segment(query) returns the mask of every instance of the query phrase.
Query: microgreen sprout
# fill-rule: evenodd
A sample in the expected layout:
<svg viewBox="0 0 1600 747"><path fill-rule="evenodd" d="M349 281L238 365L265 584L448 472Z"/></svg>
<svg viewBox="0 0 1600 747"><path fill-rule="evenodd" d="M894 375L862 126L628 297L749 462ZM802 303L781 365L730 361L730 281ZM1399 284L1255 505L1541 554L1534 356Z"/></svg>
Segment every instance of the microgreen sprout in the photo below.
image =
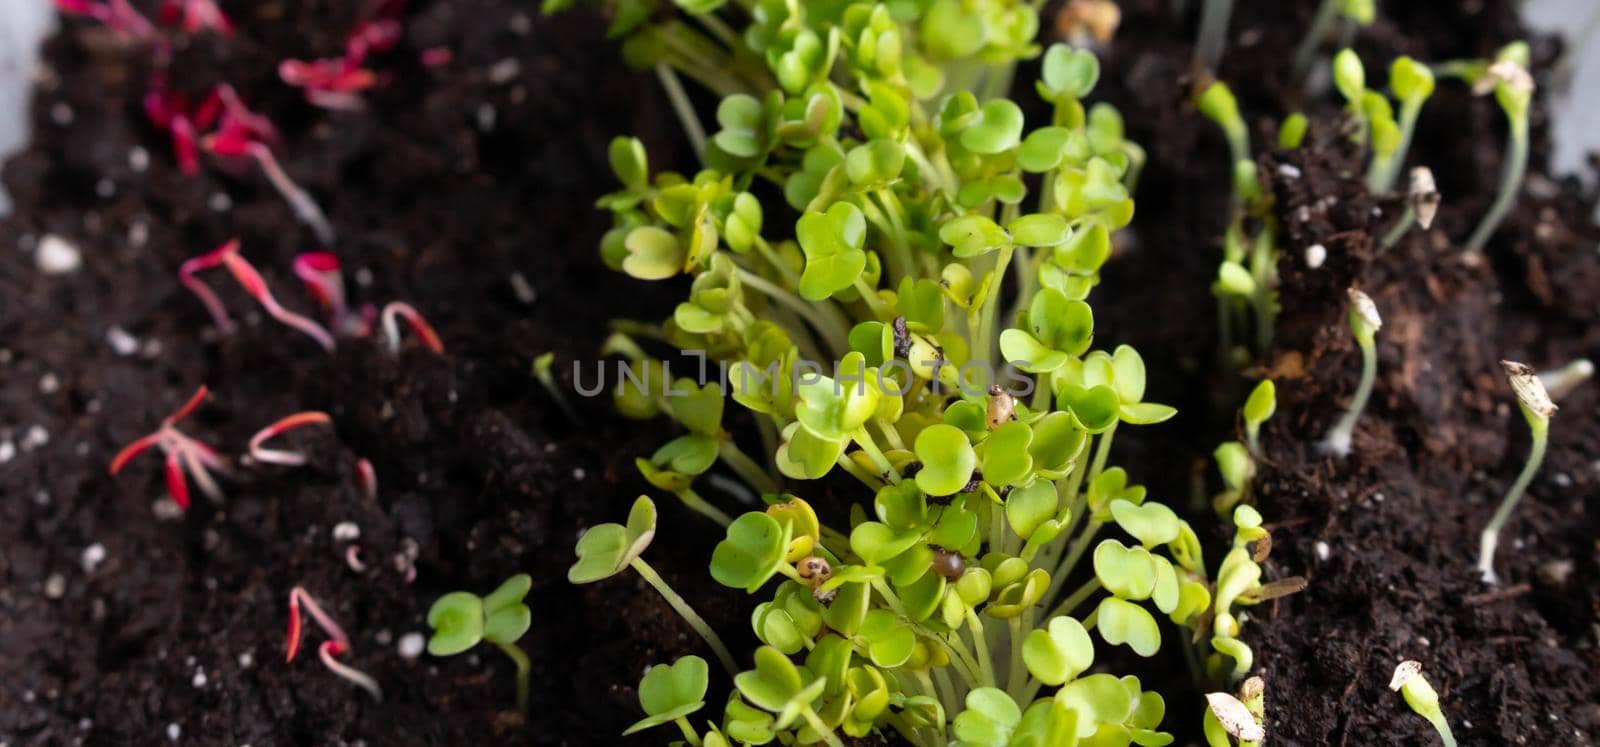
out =
<svg viewBox="0 0 1600 747"><path fill-rule="evenodd" d="M293 259L292 268L296 276L301 279L307 290L323 310L328 321L328 327L338 335L360 337L369 334L376 311L368 304L357 310L350 309L347 303L342 273L342 264L336 255L325 251L300 253Z"/></svg>
<svg viewBox="0 0 1600 747"><path fill-rule="evenodd" d="M730 674L738 672L733 656L710 626L640 556L653 540L656 530L656 511L654 503L647 496L639 496L630 511L626 526L612 523L601 524L590 528L580 538L575 549L578 559L568 571L568 580L575 584L593 583L616 575L631 567L664 598L673 608L709 645Z"/></svg>
<svg viewBox="0 0 1600 747"><path fill-rule="evenodd" d="M1259 440L1259 434L1262 424L1276 412L1276 389L1272 379L1263 379L1251 392L1242 411L1246 429L1247 442L1252 453L1258 455L1262 454Z"/></svg>
<svg viewBox="0 0 1600 747"><path fill-rule="evenodd" d="M281 167L267 142L261 139L259 132L235 117L225 116L218 131L201 138L201 148L223 158L248 158L256 162L264 175L289 205L296 218L309 227L324 247L335 244L335 232L321 209L308 193L296 184Z"/></svg>
<svg viewBox="0 0 1600 747"><path fill-rule="evenodd" d="M581 423L582 419L566 397L555 378L553 370L555 359L554 352L546 352L536 357L533 362L532 367L533 374L562 411L572 423Z"/></svg>
<svg viewBox="0 0 1600 747"><path fill-rule="evenodd" d="M297 428L313 425L332 425L332 419L327 413L316 411L303 411L283 418L262 429L252 436L249 442L249 453L256 462L292 466L304 465L307 461L306 455L296 451L269 449L262 446L265 441Z"/></svg>
<svg viewBox="0 0 1600 747"><path fill-rule="evenodd" d="M1595 365L1588 359L1577 359L1558 369L1541 372L1539 378L1552 400L1561 400L1582 383L1592 377L1595 371Z"/></svg>
<svg viewBox="0 0 1600 747"><path fill-rule="evenodd" d="M1360 290L1352 288L1347 291L1350 303L1349 323L1362 355L1362 373L1357 389L1346 412L1328 432L1321 445L1323 450L1336 456L1343 457L1350 452L1354 428L1368 401L1376 378L1377 358L1375 335L1382 325L1382 320L1372 299Z"/></svg>
<svg viewBox="0 0 1600 747"><path fill-rule="evenodd" d="M1519 408L1529 426L1532 436L1532 446L1527 462L1482 533L1480 539L1480 553L1477 566L1485 583L1499 583L1492 566L1499 533L1540 467L1546 451L1550 419L1557 409L1540 378L1533 369L1524 364L1510 361L1501 361L1502 365L1518 401Z"/></svg>
<svg viewBox="0 0 1600 747"><path fill-rule="evenodd" d="M185 474L197 484L205 494L215 500L220 500L223 494L210 473L214 471L226 473L227 467L214 449L178 430L175 425L194 411L208 397L209 389L202 385L182 407L164 419L157 430L130 443L115 455L109 466L109 473L114 476L130 461L153 446L161 449L165 456L165 477L169 495L180 508L187 508L190 503L190 494L185 478Z"/></svg>
<svg viewBox="0 0 1600 747"><path fill-rule="evenodd" d="M661 664L650 667L638 685L638 701L648 717L635 723L621 734L626 736L652 727L671 722L677 725L690 745L701 745L700 738L688 720L688 716L705 706L704 698L708 684L708 665L701 657L690 655L679 659L671 665Z"/></svg>
<svg viewBox="0 0 1600 747"><path fill-rule="evenodd" d="M1427 66L1407 56L1400 56L1391 65L1389 79L1391 89L1400 102L1400 109L1398 121L1399 139L1393 150L1386 155L1375 155L1368 177L1368 189L1374 193L1384 193L1390 190L1401 169L1414 134L1417 121L1423 104L1433 93L1435 86L1434 74Z"/></svg>
<svg viewBox="0 0 1600 747"><path fill-rule="evenodd" d="M1480 95L1492 93L1507 117L1508 137L1500 184L1495 199L1464 247L1466 251L1479 251L1510 212L1523 182L1528 159L1529 111L1535 84L1527 69L1529 52L1526 43L1516 42L1502 49L1493 62L1473 84L1474 92Z"/></svg>
<svg viewBox="0 0 1600 747"><path fill-rule="evenodd" d="M1445 747L1453 747L1457 744L1449 725L1443 715L1437 693L1421 672L1421 663L1414 660L1407 660L1400 663L1396 668L1389 684L1389 689L1400 692L1404 700L1413 711L1429 721L1437 731Z"/></svg>
<svg viewBox="0 0 1600 747"><path fill-rule="evenodd" d="M325 350L331 352L335 349L335 341L330 333L311 319L286 309L273 296L261 275L240 253L239 239L231 239L215 250L187 260L181 266L179 271L180 281L203 302L221 332L227 335L234 330L235 326L222 303L212 290L196 277L199 272L219 266L225 267L244 290L258 302L271 316L311 337Z"/></svg>
<svg viewBox="0 0 1600 747"><path fill-rule="evenodd" d="M1210 747L1229 747L1228 735L1243 742L1258 743L1265 739L1265 730L1256 715L1252 713L1245 703L1231 694L1224 692L1206 693L1208 709L1204 720L1205 734ZM1218 728L1227 735L1225 736L1214 733Z"/></svg>
<svg viewBox="0 0 1600 747"><path fill-rule="evenodd" d="M356 460L355 467L358 485L362 490L364 496L369 500L375 500L378 493L378 483L375 469L369 459L363 457Z"/></svg>
<svg viewBox="0 0 1600 747"><path fill-rule="evenodd" d="M413 333L426 348L436 354L443 354L444 348L441 340L433 328L415 308L404 302L395 301L385 305L380 315L380 322L387 348L392 353L398 354L401 344L399 329L397 318L403 318Z"/></svg>
<svg viewBox="0 0 1600 747"><path fill-rule="evenodd" d="M1394 245L1413 225L1419 226L1424 230L1428 230L1436 216L1441 199L1431 169L1424 166L1411 168L1405 209L1401 217L1391 229L1385 234L1380 243L1380 248L1387 249Z"/></svg>
<svg viewBox="0 0 1600 747"><path fill-rule="evenodd" d="M467 591L451 592L436 600L427 613L427 622L434 632L427 645L429 653L439 657L455 655L486 641L494 645L515 663L517 673L515 706L518 712L526 715L528 707L531 662L517 642L531 627L531 611L523 600L533 584L529 574L517 574L508 579L493 591L482 597Z"/></svg>
<svg viewBox="0 0 1600 747"><path fill-rule="evenodd" d="M292 662L298 652L302 636L301 608L302 604L329 639L318 646L318 655L323 664L337 676L365 689L376 701L382 701L382 693L376 681L369 675L339 661L337 657L352 650L351 641L340 626L320 607L312 596L303 587L295 586L289 594L289 620L286 647L286 662Z"/></svg>
<svg viewBox="0 0 1600 747"><path fill-rule="evenodd" d="M399 22L388 17L360 23L346 39L344 56L307 61L288 59L281 62L278 69L280 79L286 84L304 89L306 99L314 105L333 110L354 110L364 107L360 95L377 84L379 76L365 65L369 53L391 49L399 42L402 31Z"/></svg>

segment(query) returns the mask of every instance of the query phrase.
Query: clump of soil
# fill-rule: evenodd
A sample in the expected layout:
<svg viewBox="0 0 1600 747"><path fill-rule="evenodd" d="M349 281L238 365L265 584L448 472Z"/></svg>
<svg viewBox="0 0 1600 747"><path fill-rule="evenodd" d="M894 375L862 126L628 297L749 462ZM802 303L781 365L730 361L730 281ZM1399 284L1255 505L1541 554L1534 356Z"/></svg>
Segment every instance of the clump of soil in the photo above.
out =
<svg viewBox="0 0 1600 747"><path fill-rule="evenodd" d="M356 17L348 2L224 3L241 35L180 40L173 84L192 92L226 80L285 132L284 166L328 211L357 301L409 300L440 329L448 354L387 354L369 340L347 340L335 356L261 315L235 290L223 294L244 328L219 339L199 303L175 282L178 263L235 236L287 304L312 308L288 269L294 254L315 247L273 190L254 173L183 176L140 110L150 56L81 21L49 41L33 113L35 139L2 173L18 209L0 227L23 251L0 251L0 549L0 742L147 744L173 737L200 743L613 743L638 713L634 686L645 664L709 651L646 586L631 575L577 588L563 576L582 528L621 517L644 485L631 461L668 438L667 425L621 420L604 399L573 398L584 422L571 424L527 372L536 354L591 361L611 317L663 317L674 290L607 273L594 252L607 220L591 203L612 186L604 146L615 133L641 134L657 167L690 167L673 118L650 78L624 69L598 18L578 12L549 19L512 0L417 0L405 15L406 40L375 63L392 75L359 113L316 110L274 78L277 60L335 55ZM1268 685L1269 733L1277 744L1430 742L1430 728L1383 687L1400 658L1421 659L1464 743L1566 744L1595 729L1597 558L1595 384L1560 403L1549 460L1501 542L1502 588L1485 588L1472 571L1477 533L1526 454L1527 436L1495 361L1507 356L1545 367L1600 353L1600 275L1588 203L1573 184L1532 176L1517 210L1481 258L1462 256L1446 237L1464 237L1493 194L1504 128L1496 109L1449 83L1426 108L1413 160L1433 166L1447 201L1438 224L1383 253L1372 247L1399 207L1359 188L1360 163L1336 135L1337 105L1305 102L1281 71L1316 3L1239 0L1221 77L1232 83L1264 144L1272 121L1305 105L1317 122L1310 149L1262 157L1285 233L1283 316L1267 367L1281 385L1255 495L1277 538L1268 576L1307 575L1307 591L1255 610L1245 629ZM1151 397L1181 408L1174 422L1118 435L1116 460L1170 504L1181 504L1215 443L1233 436L1233 413L1248 383L1217 374L1210 284L1227 215L1227 163L1221 136L1187 104L1193 19L1162 0L1128 0L1098 88L1149 152L1133 231L1107 270L1097 306L1102 340L1135 344L1149 363ZM236 456L254 430L292 411L325 409L336 427L288 437L316 455L307 469L238 466L221 505L203 501L176 520L158 511L161 472L154 456L110 480L103 469L116 448L146 432L202 382L215 392L186 430ZM461 587L483 592L519 571L532 573L532 727L510 718L511 665L491 649L443 660L397 653L437 595ZM1429 10L1398 3L1357 44L1371 69L1404 51L1426 60L1489 54L1519 33L1509 0L1482 0ZM739 651L750 648L748 596L714 585L705 570L716 527L663 498L661 531L646 557ZM286 594L304 584L356 640L350 660L384 685L382 705L305 659L281 662ZM1347 460L1322 456L1315 445L1354 388L1358 358L1345 327L1343 289L1355 283L1384 311L1379 386ZM1158 659L1142 673L1168 679L1169 728L1192 735L1202 702ZM83 266L67 274L42 275L37 253L48 235L76 244ZM360 526L358 573L330 530L344 520ZM367 500L352 475L360 456L377 466L379 497ZM1309 271L1297 259L1312 242L1328 247L1328 264ZM423 68L421 51L450 48L446 67ZM1543 109L1536 110L1535 167L1543 164ZM1219 540L1220 528L1197 506L1190 518Z"/></svg>

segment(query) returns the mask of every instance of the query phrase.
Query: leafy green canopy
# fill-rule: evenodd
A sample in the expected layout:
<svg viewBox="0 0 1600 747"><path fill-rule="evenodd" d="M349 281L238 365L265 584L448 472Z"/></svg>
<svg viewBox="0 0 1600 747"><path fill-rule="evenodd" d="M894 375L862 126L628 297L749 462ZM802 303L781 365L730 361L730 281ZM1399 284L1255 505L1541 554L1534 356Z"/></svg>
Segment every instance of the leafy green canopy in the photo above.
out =
<svg viewBox="0 0 1600 747"><path fill-rule="evenodd" d="M641 141L618 137L609 154L622 188L598 200L614 219L600 252L607 265L644 282L689 276L688 299L659 325L630 323L606 345L634 375L615 392L620 410L633 417L671 416L687 432L639 464L649 481L707 514L691 484L720 465L756 489L768 506L725 521L725 537L710 554L710 575L725 586L770 596L751 616L761 646L716 723L684 734L705 745L828 742L890 729L917 745L1165 744L1163 699L1133 678L1091 673L1098 644L1153 657L1163 645L1185 646L1213 620L1213 591L1194 530L1107 462L1116 429L1165 422L1176 410L1147 400L1145 362L1131 346L1096 349L1091 293L1135 207L1131 196L1144 156L1111 106L1085 103L1101 72L1093 54L1061 45L1045 50L1035 91L1051 109L1049 121L1030 128L1020 106L1004 98L1016 60L1038 55L1034 6L1010 0L930 0L919 2L748 0L737 13L716 2L679 1L677 16L647 0L615 2L612 27L632 61L695 78L722 96L696 174L653 171ZM615 574L649 537L615 526L580 543L575 582ZM701 352L727 369L727 385L673 382L633 336ZM838 472L861 484L863 500L844 525L825 524L794 490ZM704 683L652 669L646 725L679 721L698 708ZM750 410L772 451L759 461L744 454L723 426L723 394ZM1093 564L1089 582L1071 593L1062 585L1081 560ZM1248 571L1229 605L1253 600Z"/></svg>

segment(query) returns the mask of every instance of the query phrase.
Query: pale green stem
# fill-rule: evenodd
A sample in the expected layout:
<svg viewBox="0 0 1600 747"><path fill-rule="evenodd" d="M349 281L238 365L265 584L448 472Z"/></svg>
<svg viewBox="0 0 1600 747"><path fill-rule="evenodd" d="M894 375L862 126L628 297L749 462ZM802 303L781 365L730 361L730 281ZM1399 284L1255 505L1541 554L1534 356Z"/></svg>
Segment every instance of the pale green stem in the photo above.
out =
<svg viewBox="0 0 1600 747"><path fill-rule="evenodd" d="M514 643L495 642L496 646L515 663L517 675L516 688L516 707L518 712L524 715L528 714L529 688L529 683L531 664L527 655L521 648Z"/></svg>
<svg viewBox="0 0 1600 747"><path fill-rule="evenodd" d="M1195 66L1203 70L1214 72L1217 68L1226 43L1230 18L1233 6L1233 0L1204 0L1204 5L1195 52Z"/></svg>
<svg viewBox="0 0 1600 747"><path fill-rule="evenodd" d="M857 274L852 284L857 291L875 319L882 320L889 318L887 310L878 294L877 290L867 285L863 277Z"/></svg>
<svg viewBox="0 0 1600 747"><path fill-rule="evenodd" d="M990 655L988 643L983 626L976 611L969 607L966 611L967 622L971 633L983 680L984 685L993 687L997 684L994 667Z"/></svg>
<svg viewBox="0 0 1600 747"><path fill-rule="evenodd" d="M1048 601L1059 591L1068 576L1078 561L1086 551L1104 522L1091 519L1084 528L1083 532L1074 542L1067 554L1057 566L1052 575L1051 583L1042 599Z"/></svg>
<svg viewBox="0 0 1600 747"><path fill-rule="evenodd" d="M687 717L678 717L675 722L691 747L699 747L702 743L700 737L694 730Z"/></svg>
<svg viewBox="0 0 1600 747"><path fill-rule="evenodd" d="M1009 661L1006 691L1014 696L1019 694L1025 681L1026 671L1022 657L1023 628L1020 616L1007 619L1010 636L1010 657Z"/></svg>
<svg viewBox="0 0 1600 747"><path fill-rule="evenodd" d="M766 294L769 298L791 310L806 320L822 334L829 347L836 353L848 350L848 329L839 327L834 321L817 311L818 307L807 302L760 276L738 267L735 272L740 282Z"/></svg>
<svg viewBox="0 0 1600 747"><path fill-rule="evenodd" d="M710 503L700 496L691 488L686 488L674 494L688 507L726 528L731 523L731 519L727 514Z"/></svg>
<svg viewBox="0 0 1600 747"><path fill-rule="evenodd" d="M1417 98L1402 102L1399 120L1401 140L1394 152L1384 159L1374 162L1368 181L1369 193L1382 194L1391 191L1400 172L1412 141L1416 124L1424 99Z"/></svg>
<svg viewBox="0 0 1600 747"><path fill-rule="evenodd" d="M1390 248L1402 238L1415 224L1415 209L1408 203L1402 215L1396 223L1382 238L1380 242L1380 250L1386 250Z"/></svg>
<svg viewBox="0 0 1600 747"><path fill-rule="evenodd" d="M1325 447L1334 454L1342 456L1349 452L1355 426L1368 402L1375 381L1377 361L1375 341L1364 341L1359 341L1363 358L1362 375L1355 393L1346 412L1329 432L1325 440Z"/></svg>
<svg viewBox="0 0 1600 747"><path fill-rule="evenodd" d="M980 328L983 338L982 346L971 351L974 358L984 360L993 360L998 332L995 328L996 322L995 316L1004 279L1014 252L1014 247L1008 245L1000 250L991 286L983 307Z"/></svg>
<svg viewBox="0 0 1600 747"><path fill-rule="evenodd" d="M1110 427L1100 436L1100 441L1089 473L1085 478L1091 485L1102 472L1108 459L1111 444L1119 421L1114 421Z"/></svg>
<svg viewBox="0 0 1600 747"><path fill-rule="evenodd" d="M648 563L641 558L635 557L630 563L631 567L667 601L672 608L694 629L711 648L730 676L737 675L739 671L734 658L715 632L654 570Z"/></svg>
<svg viewBox="0 0 1600 747"><path fill-rule="evenodd" d="M1508 137L1506 162L1497 196L1481 222L1464 247L1465 251L1480 251L1493 233L1509 213L1515 202L1522 184L1528 160L1528 128L1527 115L1525 111L1520 116L1511 119Z"/></svg>
<svg viewBox="0 0 1600 747"><path fill-rule="evenodd" d="M808 703L801 711L803 717L808 723L830 747L844 747L843 742L827 726Z"/></svg>
<svg viewBox="0 0 1600 747"><path fill-rule="evenodd" d="M853 440L859 445L886 479L892 483L897 484L902 480L900 476L877 445L871 435L865 428L861 426L852 435Z"/></svg>
<svg viewBox="0 0 1600 747"><path fill-rule="evenodd" d="M706 145L706 133L677 75L669 65L663 62L655 65L655 71L684 130L691 143L697 158L703 159Z"/></svg>
<svg viewBox="0 0 1600 747"><path fill-rule="evenodd" d="M1548 443L1548 419L1525 412L1532 432L1532 448L1525 466L1481 534L1478 568L1486 582L1496 583L1493 564L1499 533L1520 500L1542 463Z"/></svg>
<svg viewBox="0 0 1600 747"><path fill-rule="evenodd" d="M1047 614L1047 620L1062 615L1070 615L1074 610L1094 593L1103 587L1098 577L1093 577L1082 585Z"/></svg>
<svg viewBox="0 0 1600 747"><path fill-rule="evenodd" d="M856 478L871 490L875 491L883 487L886 482L875 478L847 455L841 455L836 463L849 474Z"/></svg>
<svg viewBox="0 0 1600 747"><path fill-rule="evenodd" d="M962 702L961 695L952 681L946 668L941 667L933 670L933 679L939 690L939 696L947 714L953 714L958 711Z"/></svg>
<svg viewBox="0 0 1600 747"><path fill-rule="evenodd" d="M1316 12L1306 35L1296 49L1293 60L1293 81L1298 82L1303 80L1310 67L1316 52L1336 17L1337 7L1337 0L1322 0Z"/></svg>
<svg viewBox="0 0 1600 747"><path fill-rule="evenodd" d="M718 442L719 457L752 488L761 493L777 493L777 486L764 470L730 440L725 439Z"/></svg>

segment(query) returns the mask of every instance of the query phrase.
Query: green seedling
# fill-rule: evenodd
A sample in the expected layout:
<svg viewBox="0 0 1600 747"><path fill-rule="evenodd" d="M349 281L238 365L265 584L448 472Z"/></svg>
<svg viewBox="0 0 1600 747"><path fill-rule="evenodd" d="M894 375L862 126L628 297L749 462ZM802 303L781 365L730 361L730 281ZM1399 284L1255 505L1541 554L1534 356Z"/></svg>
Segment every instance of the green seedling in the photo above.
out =
<svg viewBox="0 0 1600 747"><path fill-rule="evenodd" d="M1259 438L1261 426L1276 413L1276 388L1272 379L1264 379L1252 390L1241 413L1245 424L1247 440L1251 453L1258 455L1262 453Z"/></svg>
<svg viewBox="0 0 1600 747"><path fill-rule="evenodd" d="M1345 19L1346 25L1342 46L1348 47L1353 39L1355 29L1370 25L1374 22L1376 14L1375 0L1322 0L1315 13L1306 35L1296 49L1293 60L1293 81L1302 81L1309 70L1318 50L1339 18Z"/></svg>
<svg viewBox="0 0 1600 747"><path fill-rule="evenodd" d="M1445 747L1453 747L1457 744L1449 725L1445 719L1441 709L1438 694L1422 674L1420 661L1406 660L1397 666L1389 684L1389 689L1400 692L1407 705L1416 713L1429 721L1437 731Z"/></svg>
<svg viewBox="0 0 1600 747"><path fill-rule="evenodd" d="M692 503L691 482L717 462L737 476L734 488L768 505L721 519L726 533L709 555L713 580L758 596L749 624L762 646L743 672L692 612L639 558L654 529L653 513L586 533L569 579L584 584L633 567L706 637L735 678L719 723L683 737L693 745L839 743L843 738L896 739L915 746L1169 742L1162 697L1110 672L1091 674L1094 636L1147 656L1182 647L1200 664L1194 631L1210 624L1211 576L1196 532L1113 465L1115 431L1171 419L1176 410L1146 398L1144 361L1127 345L1095 350L1093 294L1135 209L1132 196L1145 156L1114 107L1092 100L1100 65L1088 50L1035 44L1040 22L1034 4L1015 2L815 3L756 0L749 6L687 1L613 4L613 33L631 64L658 69L692 144L704 141L702 167L694 173L653 172L641 141L618 137L610 154L620 187L597 202L614 220L599 249L607 266L642 281L688 276L685 298L659 323L619 322L617 331L692 353L728 373L727 386L689 385L624 336L606 343L646 385L618 388L615 403L630 417L671 416L687 431L637 463L650 484ZM1237 253L1227 255L1252 284L1248 298L1226 300L1242 326L1253 310L1267 340L1274 311L1276 241L1270 230L1245 235L1243 216L1268 216L1245 139L1235 182L1241 200ZM830 479L829 492L843 498L854 484L863 500L831 527L775 482ZM764 449L748 459L722 426L725 395L746 409ZM1018 60L1042 56L1038 82L1020 89L1043 99L1047 115L1029 123L1030 105L1006 98ZM703 696L699 681L659 694L644 705L653 719L694 707ZM698 129L678 83L700 83L718 95L716 122ZM1229 605L1255 602L1260 586L1237 559L1229 564ZM1094 560L1093 579L1074 590L1061 588L1086 557ZM1186 630L1162 635L1161 614ZM1245 132L1233 105L1233 135Z"/></svg>
<svg viewBox="0 0 1600 747"><path fill-rule="evenodd" d="M641 556L656 534L656 511L654 503L647 496L640 496L632 506L626 525L609 523L593 526L581 536L576 547L577 560L568 572L568 581L575 584L591 583L615 576L630 567L656 590L673 608L709 645L730 674L738 671L734 658L714 631L667 583Z"/></svg>
<svg viewBox="0 0 1600 747"><path fill-rule="evenodd" d="M1373 300L1362 291L1352 288L1347 291L1350 302L1349 323L1362 355L1362 373L1357 389L1346 412L1328 432L1321 445L1323 450L1337 457L1346 456L1350 452L1354 429L1370 397L1376 376L1377 362L1375 335L1382 325L1382 319Z"/></svg>
<svg viewBox="0 0 1600 747"><path fill-rule="evenodd" d="M1499 533L1540 467L1548 444L1549 422L1557 409L1540 378L1532 369L1524 364L1510 361L1501 361L1502 365L1518 401L1518 406L1529 426L1532 436L1532 446L1527 462L1482 533L1480 539L1480 552L1477 567L1486 583L1494 584L1498 583L1493 564Z"/></svg>
<svg viewBox="0 0 1600 747"><path fill-rule="evenodd" d="M1391 89L1400 102L1398 125L1399 140L1392 152L1383 156L1375 155L1368 177L1368 189L1374 193L1384 193L1391 190L1399 174L1410 146L1423 103L1432 95L1435 87L1434 75L1427 66L1407 56L1401 56L1391 64L1389 79Z"/></svg>
<svg viewBox="0 0 1600 747"><path fill-rule="evenodd" d="M1473 82L1474 92L1480 95L1492 93L1507 117L1508 134L1502 175L1495 199L1477 227L1464 245L1465 251L1479 251L1510 212L1524 179L1528 160L1529 112L1535 85L1528 71L1528 48L1525 42L1516 42L1504 48L1481 76Z"/></svg>
<svg viewBox="0 0 1600 747"><path fill-rule="evenodd" d="M1384 236L1380 242L1380 248L1386 250L1393 246L1413 225L1420 226L1424 231L1429 229L1437 213L1441 200L1431 169L1422 166L1411 169L1405 209L1400 219Z"/></svg>
<svg viewBox="0 0 1600 747"><path fill-rule="evenodd" d="M531 587L532 579L528 574L516 574L484 597L465 591L451 592L438 599L429 609L427 621L434 632L427 645L429 653L440 657L458 654L486 641L494 645L515 663L517 673L516 710L523 715L527 715L531 664L527 655L516 643L531 627L531 611L523 600Z"/></svg>
<svg viewBox="0 0 1600 747"><path fill-rule="evenodd" d="M705 706L704 698L708 685L708 669L706 661L698 656L688 655L669 665L654 665L647 671L638 686L638 699L647 717L635 723L622 733L625 736L669 722L676 723L690 745L700 745L701 741L687 717Z"/></svg>
<svg viewBox="0 0 1600 747"><path fill-rule="evenodd" d="M1223 131L1230 148L1231 162L1235 164L1250 163L1249 132L1239 110L1236 99L1229 88L1222 81L1216 81L1206 88L1199 97L1197 105L1200 112L1219 126ZM1243 198L1239 190L1235 189L1236 202Z"/></svg>
<svg viewBox="0 0 1600 747"><path fill-rule="evenodd" d="M547 352L536 357L533 362L532 367L533 374L557 405L572 423L579 424L582 420L575 409L565 396L554 375L554 367L555 359L554 352Z"/></svg>
<svg viewBox="0 0 1600 747"><path fill-rule="evenodd" d="M1246 701L1225 692L1206 693L1208 709L1203 719L1203 732L1209 747L1233 747L1229 737L1239 740L1241 747L1258 744L1265 740L1265 732L1262 715L1254 711ZM1259 678L1252 678L1251 682L1259 683ZM1246 682L1247 689L1251 683Z"/></svg>

